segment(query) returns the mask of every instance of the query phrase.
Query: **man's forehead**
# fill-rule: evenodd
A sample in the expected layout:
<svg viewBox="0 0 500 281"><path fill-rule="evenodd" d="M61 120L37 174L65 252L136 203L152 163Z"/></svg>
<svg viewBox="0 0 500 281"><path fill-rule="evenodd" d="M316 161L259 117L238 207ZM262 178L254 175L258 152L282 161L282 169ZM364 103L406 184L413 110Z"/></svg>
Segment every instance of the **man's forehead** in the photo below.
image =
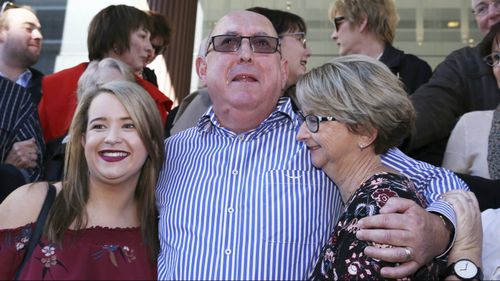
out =
<svg viewBox="0 0 500 281"><path fill-rule="evenodd" d="M487 4L491 2L490 0L472 0L472 5L473 7L477 6L477 5L482 3Z"/></svg>
<svg viewBox="0 0 500 281"><path fill-rule="evenodd" d="M13 21L15 20L19 22L30 22L39 23L39 20L35 14L31 11L26 9L21 8L18 8L14 9L8 10L9 14L8 13L9 21Z"/></svg>
<svg viewBox="0 0 500 281"><path fill-rule="evenodd" d="M234 12L227 15L220 19L214 29L213 34L223 34L256 35L260 35L277 36L276 32L270 21L265 17L259 14L253 12L245 11L238 12Z"/></svg>

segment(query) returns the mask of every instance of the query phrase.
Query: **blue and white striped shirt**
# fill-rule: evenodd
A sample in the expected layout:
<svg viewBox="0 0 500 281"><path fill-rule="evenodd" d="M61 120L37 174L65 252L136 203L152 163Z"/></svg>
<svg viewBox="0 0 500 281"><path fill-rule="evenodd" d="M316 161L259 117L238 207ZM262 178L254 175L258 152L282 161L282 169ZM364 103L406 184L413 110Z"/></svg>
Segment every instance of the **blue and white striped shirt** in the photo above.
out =
<svg viewBox="0 0 500 281"><path fill-rule="evenodd" d="M158 276L159 280L172 279L192 280L197 279L250 279L254 280L277 279L305 279L313 269L322 246L326 241L343 207L340 194L335 186L323 172L312 166L309 152L304 144L295 140L299 123L288 98L281 98L276 109L257 129L241 134L236 134L220 127L212 110L202 117L197 126L179 133L165 141L166 160L157 185L157 202L160 216L159 227L161 250L158 261ZM398 163L397 152L390 162Z"/></svg>

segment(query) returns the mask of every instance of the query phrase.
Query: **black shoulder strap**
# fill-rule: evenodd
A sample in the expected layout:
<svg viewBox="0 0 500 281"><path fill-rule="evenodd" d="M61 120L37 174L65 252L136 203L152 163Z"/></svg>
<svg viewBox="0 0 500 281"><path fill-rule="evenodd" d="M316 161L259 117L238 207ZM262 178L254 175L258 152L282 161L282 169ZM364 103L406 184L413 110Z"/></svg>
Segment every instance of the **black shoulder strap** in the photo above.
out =
<svg viewBox="0 0 500 281"><path fill-rule="evenodd" d="M31 236L29 242L28 247L24 256L22 262L17 271L15 276L15 280L19 280L19 276L23 269L26 264L30 258L34 249L36 246L40 238L43 231L44 225L48 215L48 213L52 205L55 198L56 192L56 188L50 183L48 191L41 210L38 217Z"/></svg>

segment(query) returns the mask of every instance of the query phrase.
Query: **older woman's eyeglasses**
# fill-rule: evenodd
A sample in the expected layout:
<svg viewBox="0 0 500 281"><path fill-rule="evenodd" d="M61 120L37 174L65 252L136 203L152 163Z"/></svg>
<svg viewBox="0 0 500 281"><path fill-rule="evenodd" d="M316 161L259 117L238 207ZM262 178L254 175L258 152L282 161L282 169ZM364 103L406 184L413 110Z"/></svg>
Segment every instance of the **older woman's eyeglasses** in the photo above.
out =
<svg viewBox="0 0 500 281"><path fill-rule="evenodd" d="M313 133L317 133L319 129L319 126L320 122L329 121L335 121L336 119L335 117L327 116L325 116L327 117L310 114L304 116L303 112L299 111L299 115L301 123L305 122L307 127L309 131Z"/></svg>
<svg viewBox="0 0 500 281"><path fill-rule="evenodd" d="M491 54L484 57L483 59L488 65L493 67L493 66L497 65L500 61L500 52L492 52Z"/></svg>
<svg viewBox="0 0 500 281"><path fill-rule="evenodd" d="M219 52L235 52L239 50L241 46L243 39L248 39L251 48L254 53L264 53L268 54L277 52L279 45L279 38L268 36L250 36L228 35L219 35L211 37L210 42L207 49L207 54L210 50L210 45L212 45L214 51Z"/></svg>
<svg viewBox="0 0 500 281"><path fill-rule="evenodd" d="M302 44L304 48L306 48L306 44L307 40L306 41L306 36L305 32L295 32L291 33L284 33L278 36L281 38L285 36L288 36L293 37L297 40Z"/></svg>
<svg viewBox="0 0 500 281"><path fill-rule="evenodd" d="M493 0L489 2L487 2L487 1L479 3L478 5L474 7L473 11L472 11L474 15L478 16L482 16L481 17L487 14L490 6L494 6L492 7L496 10L500 10L500 0Z"/></svg>

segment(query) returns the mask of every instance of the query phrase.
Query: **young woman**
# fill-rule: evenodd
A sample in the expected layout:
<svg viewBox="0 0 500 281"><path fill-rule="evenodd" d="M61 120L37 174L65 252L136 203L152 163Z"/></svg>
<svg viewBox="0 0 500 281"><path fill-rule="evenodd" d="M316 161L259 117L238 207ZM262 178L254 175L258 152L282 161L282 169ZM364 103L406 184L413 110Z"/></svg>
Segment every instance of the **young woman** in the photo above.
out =
<svg viewBox="0 0 500 281"><path fill-rule="evenodd" d="M163 133L160 115L154 102L145 90L135 83L124 81L112 81L85 93L81 98L69 131L70 138L66 148L65 172L63 182L55 184L57 195L46 220L42 236L19 276L23 279L156 279L156 259L158 251L157 225L155 211L155 187L163 156ZM37 218L48 189L48 183L36 183L21 187L10 195L0 206L0 279L13 279L24 256Z"/></svg>

